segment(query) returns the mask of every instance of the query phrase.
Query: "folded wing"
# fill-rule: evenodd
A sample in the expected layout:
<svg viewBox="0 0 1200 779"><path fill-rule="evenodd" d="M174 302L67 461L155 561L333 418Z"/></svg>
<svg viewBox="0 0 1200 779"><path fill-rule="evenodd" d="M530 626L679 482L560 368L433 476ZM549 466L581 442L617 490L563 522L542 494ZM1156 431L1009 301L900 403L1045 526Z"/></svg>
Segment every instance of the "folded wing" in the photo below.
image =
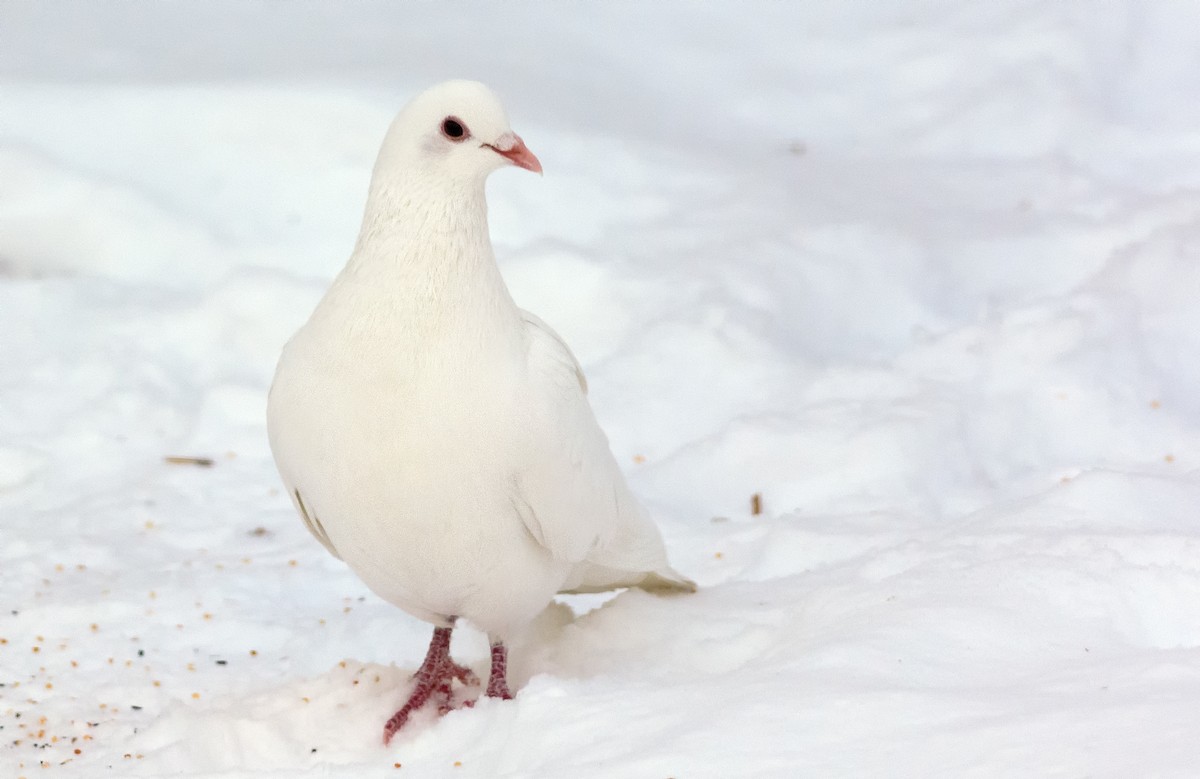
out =
<svg viewBox="0 0 1200 779"><path fill-rule="evenodd" d="M557 559L575 564L564 592L597 591L630 586L662 591L693 591L696 585L669 567L660 533L644 509L632 495L586 400L587 385L581 367L563 340L538 317L522 311L528 337L529 401L525 451L514 477L513 503L531 535Z"/></svg>

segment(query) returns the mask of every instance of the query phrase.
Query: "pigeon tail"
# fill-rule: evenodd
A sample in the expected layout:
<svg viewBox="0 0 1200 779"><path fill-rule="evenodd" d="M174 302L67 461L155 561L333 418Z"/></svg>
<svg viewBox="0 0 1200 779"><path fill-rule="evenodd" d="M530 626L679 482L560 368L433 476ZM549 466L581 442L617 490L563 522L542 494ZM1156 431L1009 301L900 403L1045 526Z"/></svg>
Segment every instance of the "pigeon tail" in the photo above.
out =
<svg viewBox="0 0 1200 779"><path fill-rule="evenodd" d="M697 584L671 569L665 572L652 572L646 575L642 581L636 585L640 589L656 595L674 595L695 593L698 589Z"/></svg>
<svg viewBox="0 0 1200 779"><path fill-rule="evenodd" d="M657 571L645 572L630 572L593 564L583 564L560 592L566 594L581 594L598 593L627 588L636 588L658 595L688 594L696 592L698 588L694 582L669 567Z"/></svg>

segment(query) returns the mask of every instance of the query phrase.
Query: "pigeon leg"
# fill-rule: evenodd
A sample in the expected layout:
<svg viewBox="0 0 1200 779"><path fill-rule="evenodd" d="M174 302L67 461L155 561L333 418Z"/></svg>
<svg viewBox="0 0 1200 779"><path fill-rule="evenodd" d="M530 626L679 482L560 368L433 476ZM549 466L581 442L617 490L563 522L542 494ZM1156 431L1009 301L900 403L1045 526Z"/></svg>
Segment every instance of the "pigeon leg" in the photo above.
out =
<svg viewBox="0 0 1200 779"><path fill-rule="evenodd" d="M491 667L489 681L485 696L509 700L514 698L508 687L506 678L507 650L503 643L497 641L491 645Z"/></svg>
<svg viewBox="0 0 1200 779"><path fill-rule="evenodd" d="M451 698L453 681L457 679L465 685L475 684L478 680L470 670L454 662L449 656L450 639L452 627L439 627L434 630L425 660L414 675L416 683L407 701L386 723L384 729L384 745L388 744L390 740L406 723L411 714L425 705L432 696L437 700L439 714L444 714L453 709Z"/></svg>

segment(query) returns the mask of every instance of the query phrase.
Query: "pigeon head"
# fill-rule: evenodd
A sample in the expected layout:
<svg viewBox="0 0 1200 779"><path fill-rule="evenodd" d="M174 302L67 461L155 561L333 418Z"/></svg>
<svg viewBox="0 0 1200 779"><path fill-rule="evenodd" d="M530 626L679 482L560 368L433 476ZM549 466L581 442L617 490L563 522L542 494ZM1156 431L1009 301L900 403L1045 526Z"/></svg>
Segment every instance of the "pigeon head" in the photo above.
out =
<svg viewBox="0 0 1200 779"><path fill-rule="evenodd" d="M539 160L510 128L506 114L497 96L486 86L478 82L459 80L436 85L413 99L398 115L389 132L380 156L379 165L409 175L431 175L459 181L482 180L493 171L510 164L541 174L542 169Z"/></svg>

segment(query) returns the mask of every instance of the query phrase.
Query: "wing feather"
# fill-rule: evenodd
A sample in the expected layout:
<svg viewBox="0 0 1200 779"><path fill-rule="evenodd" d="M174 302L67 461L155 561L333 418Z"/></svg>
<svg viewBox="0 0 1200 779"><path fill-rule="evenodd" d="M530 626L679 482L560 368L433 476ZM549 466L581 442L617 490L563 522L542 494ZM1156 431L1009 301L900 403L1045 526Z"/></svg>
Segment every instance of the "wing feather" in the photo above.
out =
<svg viewBox="0 0 1200 779"><path fill-rule="evenodd" d="M694 585L669 567L659 530L630 491L588 403L586 380L580 365L563 340L538 317L522 311L528 335L528 365L531 393L526 455L514 478L514 503L532 537L549 550L555 558L575 564L574 574L564 589L595 590L623 586L651 585L660 589L694 589Z"/></svg>

